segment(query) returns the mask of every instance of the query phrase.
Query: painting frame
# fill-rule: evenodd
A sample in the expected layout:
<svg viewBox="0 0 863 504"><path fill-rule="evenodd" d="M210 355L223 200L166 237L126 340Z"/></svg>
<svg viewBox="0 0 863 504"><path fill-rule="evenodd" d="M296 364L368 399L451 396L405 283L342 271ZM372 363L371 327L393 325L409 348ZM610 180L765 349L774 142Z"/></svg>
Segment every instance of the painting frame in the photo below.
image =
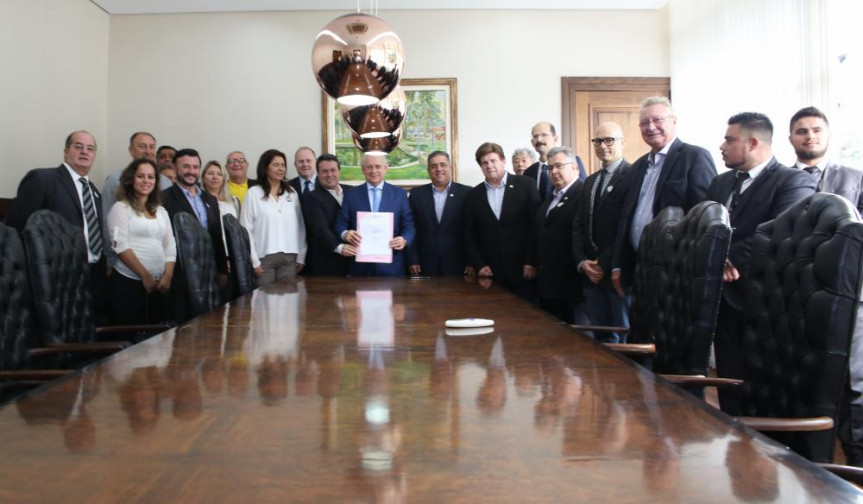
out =
<svg viewBox="0 0 863 504"><path fill-rule="evenodd" d="M444 150L450 154L453 173L453 181L458 181L458 133L457 78L419 78L417 79L402 79L400 85L406 94L408 111L402 127L402 138L398 149L403 156L409 155L402 147L412 145L416 152L416 161L397 165L393 162L394 154L388 154L391 168L387 174L387 182L409 189L429 182L426 165L422 153L427 154L434 150ZM321 95L322 125L322 152L336 154L342 165L342 182L349 185L357 185L365 181L356 160L361 158L358 150L351 142L350 132L342 121L338 103L322 91ZM433 101L437 106L433 119L438 125L429 129L417 123L411 113L411 103L424 99ZM408 175L400 177L398 171L403 171Z"/></svg>

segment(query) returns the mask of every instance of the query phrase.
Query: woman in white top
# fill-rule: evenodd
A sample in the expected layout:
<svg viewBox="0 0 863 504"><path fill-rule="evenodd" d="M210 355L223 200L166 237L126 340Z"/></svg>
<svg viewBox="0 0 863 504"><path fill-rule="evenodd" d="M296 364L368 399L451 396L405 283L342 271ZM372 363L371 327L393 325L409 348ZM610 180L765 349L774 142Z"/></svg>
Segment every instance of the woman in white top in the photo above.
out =
<svg viewBox="0 0 863 504"><path fill-rule="evenodd" d="M230 195L228 191L226 183L227 179L227 173L218 161L210 160L206 165L201 174L201 184L206 191L217 199L219 206L220 216L223 217L227 214L233 215L236 219L238 215L240 207L239 199ZM223 245L225 248L226 256L229 256L226 243L226 239L224 231L224 223L222 222Z"/></svg>
<svg viewBox="0 0 863 504"><path fill-rule="evenodd" d="M257 166L257 178L260 185L249 188L248 192L243 202L240 220L241 224L249 231L251 238L251 256L255 272L259 277L258 284L263 285L277 281L284 281L296 278L296 274L303 269L307 249L305 228L299 196L285 179L286 169L286 155L274 148L262 153Z"/></svg>
<svg viewBox="0 0 863 504"><path fill-rule="evenodd" d="M170 288L176 257L176 247L169 216L160 203L160 191L156 188L158 180L155 162L145 159L136 159L122 172L117 193L117 201L108 212L107 221L112 247L118 258L109 282L111 291L110 305L113 322L119 324L144 324L166 321L166 294Z"/></svg>

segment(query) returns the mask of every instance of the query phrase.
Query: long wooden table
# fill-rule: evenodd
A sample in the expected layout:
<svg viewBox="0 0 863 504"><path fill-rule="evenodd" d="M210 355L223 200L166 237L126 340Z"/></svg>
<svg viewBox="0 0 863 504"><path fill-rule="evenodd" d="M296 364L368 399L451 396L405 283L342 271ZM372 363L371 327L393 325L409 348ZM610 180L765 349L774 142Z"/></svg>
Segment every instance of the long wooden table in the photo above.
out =
<svg viewBox="0 0 863 504"><path fill-rule="evenodd" d="M496 286L489 289L457 279L308 279L295 284L264 288L185 325L130 348L0 409L0 502L148 503L335 503L718 502L862 502L863 493L762 436L750 432L709 407ZM446 334L445 319L482 316L497 321L491 333L475 335Z"/></svg>

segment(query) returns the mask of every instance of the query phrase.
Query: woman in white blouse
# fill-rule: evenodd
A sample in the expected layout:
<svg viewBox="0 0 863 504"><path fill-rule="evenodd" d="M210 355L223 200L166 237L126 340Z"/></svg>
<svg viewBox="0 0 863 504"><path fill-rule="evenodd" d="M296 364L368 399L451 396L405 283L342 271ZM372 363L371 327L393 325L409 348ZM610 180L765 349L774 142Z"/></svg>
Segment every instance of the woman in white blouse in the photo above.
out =
<svg viewBox="0 0 863 504"><path fill-rule="evenodd" d="M303 269L307 249L305 228L299 196L285 179L287 156L274 148L262 153L257 166L257 179L260 185L249 188L248 192L243 202L240 222L249 231L251 238L251 256L255 272L259 277L258 284L263 285L277 281L284 281L296 278L296 274Z"/></svg>
<svg viewBox="0 0 863 504"><path fill-rule="evenodd" d="M157 174L155 162L145 159L136 159L122 172L117 193L117 201L108 212L107 221L112 247L119 259L115 264L109 282L111 290L110 305L113 322L119 324L144 324L166 321L166 294L170 288L176 257L176 247L169 216L160 203L160 192L157 188Z"/></svg>
<svg viewBox="0 0 863 504"><path fill-rule="evenodd" d="M206 165L201 174L201 183L205 191L206 191L217 199L219 206L220 216L224 218L224 215L229 214L237 218L240 207L239 199L229 194L227 187L227 173L218 161L210 160ZM225 248L226 256L229 256L224 229L224 223L222 222L223 245Z"/></svg>

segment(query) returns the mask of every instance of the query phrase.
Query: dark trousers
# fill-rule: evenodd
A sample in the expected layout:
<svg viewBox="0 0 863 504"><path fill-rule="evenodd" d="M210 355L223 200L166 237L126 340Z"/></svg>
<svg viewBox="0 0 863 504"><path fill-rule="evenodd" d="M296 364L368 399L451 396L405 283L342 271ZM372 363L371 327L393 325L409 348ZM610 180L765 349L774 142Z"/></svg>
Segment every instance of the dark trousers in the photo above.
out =
<svg viewBox="0 0 863 504"><path fill-rule="evenodd" d="M110 276L110 288L111 296L110 300L111 318L114 324L121 325L135 325L160 323L166 321L166 295L157 292L147 293L141 281L129 278L115 271Z"/></svg>
<svg viewBox="0 0 863 504"><path fill-rule="evenodd" d="M106 260L104 254L97 262L89 264L90 275L91 299L93 310L95 326L104 326L108 324L109 314L107 287Z"/></svg>
<svg viewBox="0 0 863 504"><path fill-rule="evenodd" d="M714 343L717 371L718 377L743 379L743 362L742 344L744 325L744 319L743 312L733 307L723 298L720 304ZM743 399L740 387L718 387L720 408L724 412L733 416L742 415Z"/></svg>

